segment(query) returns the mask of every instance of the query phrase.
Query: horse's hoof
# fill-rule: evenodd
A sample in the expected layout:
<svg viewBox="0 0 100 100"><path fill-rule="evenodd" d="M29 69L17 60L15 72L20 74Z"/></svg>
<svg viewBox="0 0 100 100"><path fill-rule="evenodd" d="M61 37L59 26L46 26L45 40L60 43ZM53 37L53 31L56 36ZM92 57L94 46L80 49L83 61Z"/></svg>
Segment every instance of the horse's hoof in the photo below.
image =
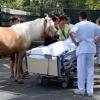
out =
<svg viewBox="0 0 100 100"><path fill-rule="evenodd" d="M23 84L25 83L21 80L17 80L18 84Z"/></svg>
<svg viewBox="0 0 100 100"><path fill-rule="evenodd" d="M11 74L10 79L14 79L14 75L12 75Z"/></svg>
<svg viewBox="0 0 100 100"><path fill-rule="evenodd" d="M17 78L16 80L15 78L14 82L18 82Z"/></svg>
<svg viewBox="0 0 100 100"><path fill-rule="evenodd" d="M20 79L24 79L24 75L22 73L20 76Z"/></svg>

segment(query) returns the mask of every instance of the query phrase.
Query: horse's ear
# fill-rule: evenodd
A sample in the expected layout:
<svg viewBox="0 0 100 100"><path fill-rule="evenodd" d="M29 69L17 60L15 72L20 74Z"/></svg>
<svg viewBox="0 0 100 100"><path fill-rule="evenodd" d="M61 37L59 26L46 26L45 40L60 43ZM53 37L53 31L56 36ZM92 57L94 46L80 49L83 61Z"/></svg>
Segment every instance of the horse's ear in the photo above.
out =
<svg viewBox="0 0 100 100"><path fill-rule="evenodd" d="M47 20L51 18L48 16L46 16L45 19L47 19Z"/></svg>
<svg viewBox="0 0 100 100"><path fill-rule="evenodd" d="M47 23L47 19L45 19L44 21L45 25Z"/></svg>

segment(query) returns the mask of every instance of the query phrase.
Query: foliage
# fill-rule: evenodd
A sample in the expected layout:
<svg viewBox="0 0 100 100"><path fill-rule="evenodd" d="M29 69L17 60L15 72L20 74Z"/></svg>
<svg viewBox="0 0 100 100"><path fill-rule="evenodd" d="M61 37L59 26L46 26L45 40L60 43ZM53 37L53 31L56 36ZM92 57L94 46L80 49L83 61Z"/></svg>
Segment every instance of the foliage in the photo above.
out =
<svg viewBox="0 0 100 100"><path fill-rule="evenodd" d="M63 12L62 11L61 9L64 8L78 8L85 9L83 8L88 9L100 9L100 0L0 0L0 4L2 5L6 5L6 6L11 8L23 10L30 11L33 13L31 14L39 15L43 15L45 13L50 13L52 14L56 12L59 13ZM58 8L60 8L60 10L57 9ZM56 8L56 10L54 10L55 8Z"/></svg>
<svg viewBox="0 0 100 100"><path fill-rule="evenodd" d="M100 0L87 0L86 4L89 9L100 9Z"/></svg>

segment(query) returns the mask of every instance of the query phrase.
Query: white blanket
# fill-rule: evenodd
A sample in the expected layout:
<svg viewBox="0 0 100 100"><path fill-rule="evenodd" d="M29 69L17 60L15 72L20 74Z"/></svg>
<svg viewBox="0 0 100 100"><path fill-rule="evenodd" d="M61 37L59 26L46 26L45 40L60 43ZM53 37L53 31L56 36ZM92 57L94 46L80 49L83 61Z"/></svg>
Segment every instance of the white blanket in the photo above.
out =
<svg viewBox="0 0 100 100"><path fill-rule="evenodd" d="M70 38L64 41L59 41L55 43L51 44L48 46L44 46L31 49L32 50L27 51L27 53L30 53L30 56L28 57L35 58L39 59L44 58L45 53L46 54L51 55L54 59L57 55L58 56L64 52L66 51L70 52L75 50L76 48L76 47L73 42L72 42Z"/></svg>

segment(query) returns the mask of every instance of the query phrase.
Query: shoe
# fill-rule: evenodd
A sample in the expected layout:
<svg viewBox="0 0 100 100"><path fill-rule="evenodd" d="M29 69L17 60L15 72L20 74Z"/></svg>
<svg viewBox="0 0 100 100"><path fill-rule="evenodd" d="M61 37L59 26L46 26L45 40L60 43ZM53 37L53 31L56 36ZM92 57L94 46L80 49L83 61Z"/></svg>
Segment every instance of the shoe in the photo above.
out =
<svg viewBox="0 0 100 100"><path fill-rule="evenodd" d="M74 94L84 96L85 94L85 92L84 91L76 90L75 89Z"/></svg>
<svg viewBox="0 0 100 100"><path fill-rule="evenodd" d="M88 93L86 94L90 97L93 97L93 93Z"/></svg>

